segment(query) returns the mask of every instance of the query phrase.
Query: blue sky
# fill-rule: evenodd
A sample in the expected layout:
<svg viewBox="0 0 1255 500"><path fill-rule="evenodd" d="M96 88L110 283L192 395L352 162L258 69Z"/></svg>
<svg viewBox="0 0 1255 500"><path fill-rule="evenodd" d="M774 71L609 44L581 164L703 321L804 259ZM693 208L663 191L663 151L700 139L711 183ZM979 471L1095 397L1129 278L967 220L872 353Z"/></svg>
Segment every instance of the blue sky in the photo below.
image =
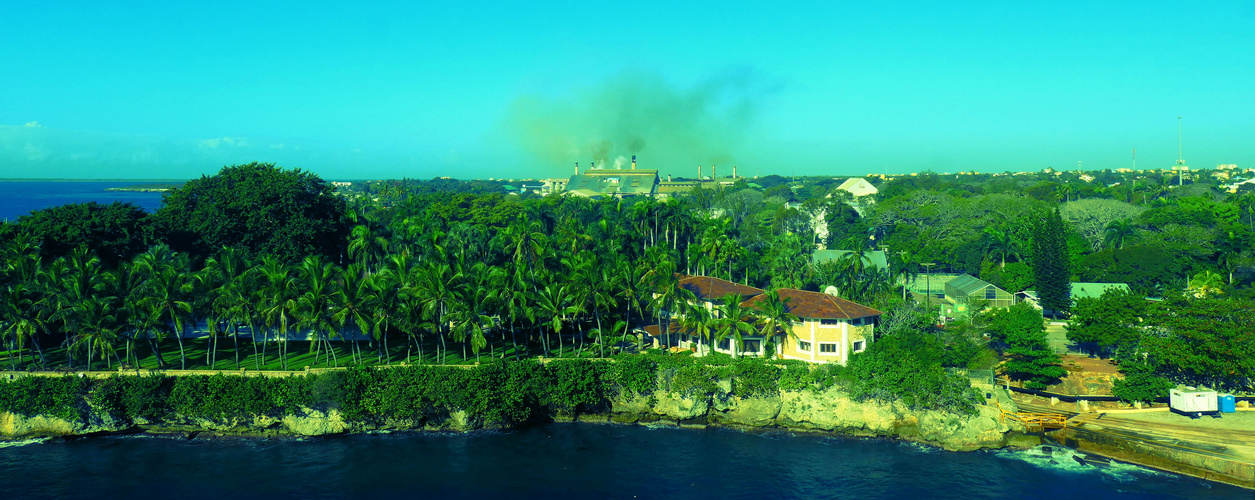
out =
<svg viewBox="0 0 1255 500"><path fill-rule="evenodd" d="M0 4L0 177L183 178L214 172L226 164L263 160L337 179L451 176L469 178L569 175L572 163L640 154L641 167L690 176L699 164L737 164L742 174L854 175L872 172L1037 170L1043 168L1116 168L1130 166L1134 147L1139 168L1170 166L1176 158L1176 118L1183 115L1186 163L1199 168L1229 163L1255 167L1255 39L1253 2L1057 2L1035 5L1013 2L956 3L942 6L909 2L783 4L712 2L542 3L538 5L458 2L229 2L44 2L13 0Z"/></svg>

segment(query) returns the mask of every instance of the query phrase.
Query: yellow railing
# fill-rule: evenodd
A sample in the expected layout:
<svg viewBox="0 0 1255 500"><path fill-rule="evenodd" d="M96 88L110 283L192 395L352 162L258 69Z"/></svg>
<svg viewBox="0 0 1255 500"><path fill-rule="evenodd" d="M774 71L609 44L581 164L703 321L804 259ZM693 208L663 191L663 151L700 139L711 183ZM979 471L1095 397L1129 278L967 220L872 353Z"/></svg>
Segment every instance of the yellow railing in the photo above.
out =
<svg viewBox="0 0 1255 500"><path fill-rule="evenodd" d="M1058 429L1067 427L1067 418L1064 414L1054 413L1014 412L1007 411L998 404L1003 420L1007 418L1023 423L1028 430L1032 432L1039 432L1048 429Z"/></svg>

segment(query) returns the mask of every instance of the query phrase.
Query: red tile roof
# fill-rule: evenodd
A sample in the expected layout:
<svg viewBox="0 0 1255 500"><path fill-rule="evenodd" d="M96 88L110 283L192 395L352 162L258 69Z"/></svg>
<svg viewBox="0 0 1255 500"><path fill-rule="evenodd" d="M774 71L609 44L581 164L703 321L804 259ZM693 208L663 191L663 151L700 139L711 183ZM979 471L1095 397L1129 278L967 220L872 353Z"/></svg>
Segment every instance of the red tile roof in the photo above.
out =
<svg viewBox="0 0 1255 500"><path fill-rule="evenodd" d="M789 312L801 318L822 318L851 319L881 315L883 312L847 300L822 293L783 288L777 290L780 300L785 302ZM744 306L753 307L765 298L760 295L745 301Z"/></svg>
<svg viewBox="0 0 1255 500"><path fill-rule="evenodd" d="M713 277L699 276L678 275L678 287L692 291L700 300L717 301L730 294L738 295L743 300L762 294L764 290Z"/></svg>

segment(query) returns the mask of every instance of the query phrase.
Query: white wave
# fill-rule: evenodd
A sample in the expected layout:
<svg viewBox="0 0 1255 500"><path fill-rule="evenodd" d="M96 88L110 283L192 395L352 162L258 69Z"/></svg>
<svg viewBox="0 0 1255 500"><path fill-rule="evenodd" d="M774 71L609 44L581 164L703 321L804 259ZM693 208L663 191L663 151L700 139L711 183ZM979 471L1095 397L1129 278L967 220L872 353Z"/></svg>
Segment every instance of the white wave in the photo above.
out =
<svg viewBox="0 0 1255 500"><path fill-rule="evenodd" d="M999 457L1023 461L1039 467L1071 473L1090 473L1099 474L1120 482L1132 482L1141 477L1165 474L1160 471L1128 463L1111 460L1109 464L1096 464L1086 460L1089 455L1061 446L1050 446L1050 452L1045 451L1045 446L1038 446L1027 450L1003 451L995 453ZM1078 461L1077 457L1086 462Z"/></svg>
<svg viewBox="0 0 1255 500"><path fill-rule="evenodd" d="M40 444L45 442L52 438L46 437L39 438L36 438L12 441L0 441L0 449L12 447L17 447L35 444Z"/></svg>

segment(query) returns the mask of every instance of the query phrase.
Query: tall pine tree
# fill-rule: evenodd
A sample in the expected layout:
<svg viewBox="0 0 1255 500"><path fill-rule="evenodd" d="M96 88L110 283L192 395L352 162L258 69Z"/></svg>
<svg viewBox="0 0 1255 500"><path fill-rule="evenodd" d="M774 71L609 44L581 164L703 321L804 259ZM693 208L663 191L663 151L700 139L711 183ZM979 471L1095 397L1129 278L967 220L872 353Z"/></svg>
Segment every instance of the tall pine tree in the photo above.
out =
<svg viewBox="0 0 1255 500"><path fill-rule="evenodd" d="M1035 226L1032 235L1032 245L1033 267L1036 283L1036 290L1042 307L1057 312L1066 312L1070 307L1070 263L1067 252L1065 224L1057 207L1055 211L1045 213Z"/></svg>

